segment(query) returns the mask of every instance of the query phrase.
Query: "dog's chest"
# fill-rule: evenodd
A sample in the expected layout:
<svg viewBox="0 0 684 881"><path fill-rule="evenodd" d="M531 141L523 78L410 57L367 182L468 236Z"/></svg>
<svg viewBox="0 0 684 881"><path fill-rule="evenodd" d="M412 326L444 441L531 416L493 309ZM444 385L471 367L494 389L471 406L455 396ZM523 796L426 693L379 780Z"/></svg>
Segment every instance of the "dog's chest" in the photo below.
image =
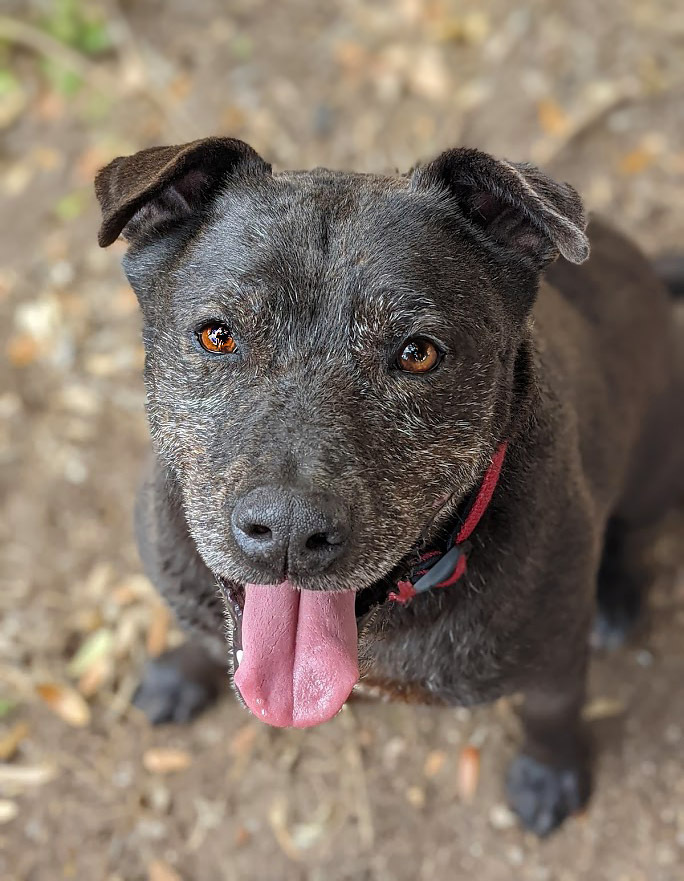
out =
<svg viewBox="0 0 684 881"><path fill-rule="evenodd" d="M428 690L418 683L385 679L375 676L371 673L360 680L354 688L353 697L361 699L385 702L400 702L410 704L443 704L444 700Z"/></svg>
<svg viewBox="0 0 684 881"><path fill-rule="evenodd" d="M359 656L361 676L355 691L361 697L410 703L468 705L494 700L508 689L519 659L508 655L506 645L486 623L486 614L476 614L463 603L450 608L426 597L415 600L423 605L422 609L380 607L368 620L359 622Z"/></svg>

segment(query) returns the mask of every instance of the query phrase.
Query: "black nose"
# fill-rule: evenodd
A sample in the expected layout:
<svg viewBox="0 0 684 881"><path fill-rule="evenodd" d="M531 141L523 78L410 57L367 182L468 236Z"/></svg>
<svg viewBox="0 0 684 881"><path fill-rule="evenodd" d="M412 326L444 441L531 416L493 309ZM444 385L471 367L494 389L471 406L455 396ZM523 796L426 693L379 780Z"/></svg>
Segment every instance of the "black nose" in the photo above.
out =
<svg viewBox="0 0 684 881"><path fill-rule="evenodd" d="M305 494L282 488L259 487L241 498L235 506L231 520L233 534L238 545L249 561L268 577L283 578L287 576L313 574L321 572L330 566L343 552L350 532L348 514L342 503L329 493Z"/></svg>

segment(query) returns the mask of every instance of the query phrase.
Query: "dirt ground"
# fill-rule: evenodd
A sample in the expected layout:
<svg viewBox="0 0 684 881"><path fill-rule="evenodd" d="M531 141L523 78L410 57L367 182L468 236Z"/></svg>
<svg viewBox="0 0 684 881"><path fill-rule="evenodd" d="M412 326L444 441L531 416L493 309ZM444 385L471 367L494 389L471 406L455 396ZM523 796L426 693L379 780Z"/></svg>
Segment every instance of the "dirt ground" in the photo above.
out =
<svg viewBox="0 0 684 881"><path fill-rule="evenodd" d="M82 0L4 1L0 21L0 181L3 229L0 239L0 459L2 485L0 625L0 877L9 881L184 881L452 879L475 875L483 881L673 881L684 878L684 558L681 520L675 516L656 542L657 578L648 626L628 648L594 661L588 713L599 749L596 793L587 812L542 844L521 832L503 804L502 775L519 735L510 702L472 711L355 703L322 728L304 732L268 730L228 699L186 729L152 728L128 705L144 658L181 638L140 572L130 526L134 489L147 444L137 305L119 270L120 246L103 253L94 243L98 218L90 184L95 170L116 154L218 132L244 138L279 168L318 165L367 170L405 169L449 145L470 143L515 160L532 159L576 185L593 209L613 215L652 254L682 247L684 215L684 8L679 0L633 0L469 4L444 0L385 2L289 0L158 0L94 4ZM480 760L464 782L464 756Z"/></svg>

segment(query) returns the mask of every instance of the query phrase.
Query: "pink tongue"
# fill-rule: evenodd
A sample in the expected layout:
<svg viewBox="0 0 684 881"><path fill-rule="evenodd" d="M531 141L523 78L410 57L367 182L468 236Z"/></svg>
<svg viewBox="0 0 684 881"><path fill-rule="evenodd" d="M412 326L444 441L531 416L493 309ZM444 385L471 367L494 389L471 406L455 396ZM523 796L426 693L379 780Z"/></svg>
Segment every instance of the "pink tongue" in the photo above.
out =
<svg viewBox="0 0 684 881"><path fill-rule="evenodd" d="M354 592L297 591L286 581L278 585L246 584L242 627L243 654L235 675L235 682L246 704L255 715L273 726L302 728L319 724L333 717L345 702L358 678L357 635Z"/></svg>

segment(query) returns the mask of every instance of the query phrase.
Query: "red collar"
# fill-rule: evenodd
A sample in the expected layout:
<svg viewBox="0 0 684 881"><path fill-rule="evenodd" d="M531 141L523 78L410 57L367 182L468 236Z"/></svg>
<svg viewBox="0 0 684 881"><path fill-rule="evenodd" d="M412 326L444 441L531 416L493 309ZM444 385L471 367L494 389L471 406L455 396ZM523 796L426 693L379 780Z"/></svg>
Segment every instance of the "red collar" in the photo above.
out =
<svg viewBox="0 0 684 881"><path fill-rule="evenodd" d="M449 543L449 549L444 553L435 550L421 553L418 569L405 580L397 581L397 591L389 594L388 599L400 603L405 604L416 595L433 588L447 587L456 583L465 573L467 564L468 540L483 516L490 502L498 482L506 453L508 442L504 441L499 445L484 476L478 492L469 508L461 527Z"/></svg>

